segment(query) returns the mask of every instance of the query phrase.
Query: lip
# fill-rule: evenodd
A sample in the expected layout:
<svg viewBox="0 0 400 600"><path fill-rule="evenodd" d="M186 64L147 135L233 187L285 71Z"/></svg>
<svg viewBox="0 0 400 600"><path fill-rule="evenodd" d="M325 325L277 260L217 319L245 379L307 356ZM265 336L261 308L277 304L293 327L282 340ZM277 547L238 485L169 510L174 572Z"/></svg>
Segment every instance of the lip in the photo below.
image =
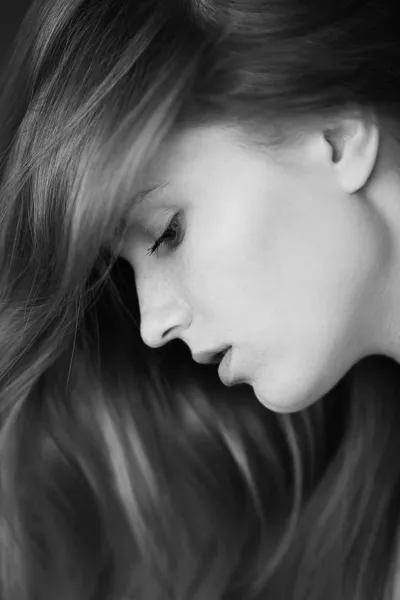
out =
<svg viewBox="0 0 400 600"><path fill-rule="evenodd" d="M234 376L232 369L232 346L226 353L219 365L218 372L219 377L223 384L230 387L236 384L238 380L238 378Z"/></svg>
<svg viewBox="0 0 400 600"><path fill-rule="evenodd" d="M223 347L207 350L196 352L192 352L192 357L195 362L199 364L219 364L221 360L221 354L228 352L230 348L229 346L223 346Z"/></svg>

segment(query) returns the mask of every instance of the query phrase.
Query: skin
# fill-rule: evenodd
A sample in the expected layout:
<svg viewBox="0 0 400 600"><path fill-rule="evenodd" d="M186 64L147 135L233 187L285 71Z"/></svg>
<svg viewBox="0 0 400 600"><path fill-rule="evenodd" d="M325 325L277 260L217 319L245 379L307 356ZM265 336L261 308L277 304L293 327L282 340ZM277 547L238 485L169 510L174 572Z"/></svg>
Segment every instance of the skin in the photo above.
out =
<svg viewBox="0 0 400 600"><path fill-rule="evenodd" d="M194 352L229 345L233 346L230 368L239 381L251 385L259 401L276 412L295 412L318 400L342 378L352 365L368 354L383 353L399 360L400 287L398 282L400 269L399 228L400 177L388 159L394 153L377 128L353 120L340 123L336 129L344 143L339 161L332 158L332 141L328 143L322 129L307 132L280 149L243 143L235 130L218 126L197 128L175 134L162 144L143 177L143 185L163 184L133 210L120 255L131 263L135 273L141 316L141 332L144 342L154 348L180 337ZM184 212L180 222L182 242L174 249L169 239L152 257L146 253L179 209Z"/></svg>

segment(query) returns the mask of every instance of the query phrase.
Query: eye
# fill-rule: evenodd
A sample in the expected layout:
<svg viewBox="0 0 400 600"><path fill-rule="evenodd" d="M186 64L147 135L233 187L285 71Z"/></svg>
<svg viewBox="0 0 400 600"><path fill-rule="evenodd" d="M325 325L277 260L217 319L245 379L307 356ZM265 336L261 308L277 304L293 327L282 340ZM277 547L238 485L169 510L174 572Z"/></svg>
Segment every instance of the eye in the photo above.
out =
<svg viewBox="0 0 400 600"><path fill-rule="evenodd" d="M182 211L178 211L174 216L160 237L155 241L154 245L147 249L147 254L150 255L157 254L159 250L163 244L168 243L169 246L172 252L181 244L183 238L182 233L181 221L182 217Z"/></svg>

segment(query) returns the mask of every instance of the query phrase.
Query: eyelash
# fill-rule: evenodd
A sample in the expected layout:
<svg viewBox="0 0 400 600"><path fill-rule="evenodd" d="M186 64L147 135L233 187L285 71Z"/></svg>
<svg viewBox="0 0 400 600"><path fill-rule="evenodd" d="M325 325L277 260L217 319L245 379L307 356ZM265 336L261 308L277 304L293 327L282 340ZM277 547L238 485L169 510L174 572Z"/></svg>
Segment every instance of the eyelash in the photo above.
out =
<svg viewBox="0 0 400 600"><path fill-rule="evenodd" d="M172 251L176 249L180 245L182 241L181 224L181 211L180 211L174 215L167 227L160 237L156 240L153 246L149 247L146 254L149 255L157 254L162 245L171 238L171 235L175 236L175 240L170 242L169 244Z"/></svg>

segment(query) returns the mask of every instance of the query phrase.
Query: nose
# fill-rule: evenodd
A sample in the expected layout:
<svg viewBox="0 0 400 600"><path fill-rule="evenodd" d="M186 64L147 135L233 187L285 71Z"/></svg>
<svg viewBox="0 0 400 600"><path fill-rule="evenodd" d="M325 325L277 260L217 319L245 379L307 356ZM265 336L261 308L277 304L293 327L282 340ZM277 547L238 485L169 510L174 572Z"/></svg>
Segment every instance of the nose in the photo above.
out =
<svg viewBox="0 0 400 600"><path fill-rule="evenodd" d="M166 306L150 309L146 309L141 312L141 336L144 343L150 347L155 348L161 347L173 339L180 337L182 333L190 326L191 322L189 307L185 303L176 301L173 306Z"/></svg>
<svg viewBox="0 0 400 600"><path fill-rule="evenodd" d="M135 269L135 281L140 313L140 332L143 343L152 348L157 348L180 336L190 325L192 320L190 306L184 299L183 294L174 276L156 263L143 265L138 262Z"/></svg>

